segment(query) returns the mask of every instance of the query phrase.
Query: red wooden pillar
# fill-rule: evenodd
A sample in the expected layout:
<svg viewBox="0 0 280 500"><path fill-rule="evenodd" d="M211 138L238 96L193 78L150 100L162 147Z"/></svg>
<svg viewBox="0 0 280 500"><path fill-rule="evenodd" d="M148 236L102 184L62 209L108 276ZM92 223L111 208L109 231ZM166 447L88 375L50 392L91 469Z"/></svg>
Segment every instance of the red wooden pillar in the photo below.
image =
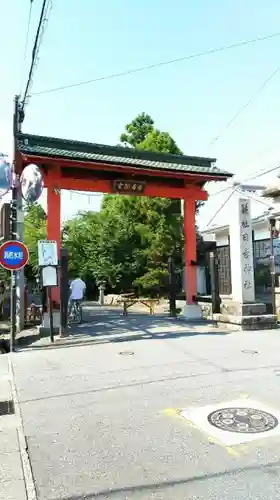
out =
<svg viewBox="0 0 280 500"><path fill-rule="evenodd" d="M57 243L58 254L58 258L60 258L61 238L61 207L60 190L55 188L51 185L47 189L47 240L55 240ZM52 299L58 304L60 304L60 287L58 286L52 289Z"/></svg>
<svg viewBox="0 0 280 500"><path fill-rule="evenodd" d="M196 228L195 223L196 203L194 199L186 199L184 201L184 224L185 246L185 287L186 299L185 316L192 318L197 318L201 317L201 308L196 304L197 288L197 266L195 265L197 257L196 244Z"/></svg>

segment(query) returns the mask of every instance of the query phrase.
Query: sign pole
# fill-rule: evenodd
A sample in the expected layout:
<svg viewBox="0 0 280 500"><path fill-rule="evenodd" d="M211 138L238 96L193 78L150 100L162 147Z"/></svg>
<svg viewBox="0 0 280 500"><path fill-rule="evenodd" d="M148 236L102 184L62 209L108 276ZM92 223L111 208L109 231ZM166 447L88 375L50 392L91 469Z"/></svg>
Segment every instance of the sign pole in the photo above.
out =
<svg viewBox="0 0 280 500"><path fill-rule="evenodd" d="M53 308L51 292L51 288L49 285L47 288L48 303L49 315L50 333L50 340L53 344L54 340L54 336L53 317Z"/></svg>
<svg viewBox="0 0 280 500"><path fill-rule="evenodd" d="M11 316L10 337L10 352L13 352L15 344L16 336L16 271L11 271L11 293L10 302Z"/></svg>
<svg viewBox="0 0 280 500"><path fill-rule="evenodd" d="M11 271L11 309L10 348L12 353L14 348L16 337L16 273L21 269L25 267L29 260L29 255L28 248L21 242L14 239L7 241L0 246L0 265L5 269Z"/></svg>
<svg viewBox="0 0 280 500"><path fill-rule="evenodd" d="M54 331L53 312L53 308L52 295L51 290L53 286L57 286L57 276L58 258L57 245L56 241L50 240L38 240L38 264L42 271L42 284L46 289L47 298L48 306L49 320L50 336L50 340L53 344L54 340Z"/></svg>

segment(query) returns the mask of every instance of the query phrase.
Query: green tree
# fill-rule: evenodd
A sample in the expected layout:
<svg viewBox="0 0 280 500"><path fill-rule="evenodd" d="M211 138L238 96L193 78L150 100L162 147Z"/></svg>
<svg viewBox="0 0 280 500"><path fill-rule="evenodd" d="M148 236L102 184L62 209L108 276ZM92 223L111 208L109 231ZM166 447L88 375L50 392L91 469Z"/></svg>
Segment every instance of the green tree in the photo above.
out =
<svg viewBox="0 0 280 500"><path fill-rule="evenodd" d="M180 201L156 198L108 196L104 198L101 215L103 221L102 238L102 259L100 259L100 273L103 269L104 280L106 272L111 274L107 278L109 282L121 289L125 289L133 284L143 291L155 291L160 292L166 285L168 256L174 255L178 262L181 261L183 234ZM126 132L122 134L120 139L123 144L135 147L140 150L174 154L183 154L169 133L155 129L153 119L145 113L141 113L130 124L126 125Z"/></svg>
<svg viewBox="0 0 280 500"><path fill-rule="evenodd" d="M142 141L136 145L137 149L170 154L181 155L182 153L175 141L170 135L170 134L166 132L162 132L154 129L148 132L145 137L143 141Z"/></svg>
<svg viewBox="0 0 280 500"><path fill-rule="evenodd" d="M93 263L97 262L97 257L99 241L99 222L100 214L93 212L86 212L80 213L73 219L68 221L63 225L62 238L63 245L67 247L69 255L69 272L71 277L79 276L86 280L93 278Z"/></svg>
<svg viewBox="0 0 280 500"><path fill-rule="evenodd" d="M152 118L147 114L143 112L136 117L131 123L127 124L125 128L126 132L122 133L120 139L121 143L127 146L137 147L140 144L145 140L149 132L152 132L154 129L154 122Z"/></svg>

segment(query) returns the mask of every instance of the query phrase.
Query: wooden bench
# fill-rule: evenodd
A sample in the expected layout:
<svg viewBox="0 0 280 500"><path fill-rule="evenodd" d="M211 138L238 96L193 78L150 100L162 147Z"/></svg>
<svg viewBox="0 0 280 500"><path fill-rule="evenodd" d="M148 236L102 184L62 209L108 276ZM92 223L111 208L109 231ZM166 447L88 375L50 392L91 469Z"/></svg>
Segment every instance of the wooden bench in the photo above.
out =
<svg viewBox="0 0 280 500"><path fill-rule="evenodd" d="M155 311L155 307L159 304L159 299L143 299L135 298L123 297L119 299L118 303L123 305L123 315L126 316L128 315L128 309L134 305L139 304L143 305L149 309L149 313L150 315L154 315Z"/></svg>

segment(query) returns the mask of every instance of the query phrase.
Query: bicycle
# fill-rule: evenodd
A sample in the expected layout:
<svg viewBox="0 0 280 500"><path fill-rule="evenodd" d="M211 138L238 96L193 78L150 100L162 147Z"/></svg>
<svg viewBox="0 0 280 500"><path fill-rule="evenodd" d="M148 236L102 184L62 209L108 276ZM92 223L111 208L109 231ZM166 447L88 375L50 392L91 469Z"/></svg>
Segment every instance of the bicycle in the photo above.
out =
<svg viewBox="0 0 280 500"><path fill-rule="evenodd" d="M81 324L82 320L82 307L80 301L81 300L74 300L76 299L72 300L69 306L68 315L68 323L71 324Z"/></svg>

